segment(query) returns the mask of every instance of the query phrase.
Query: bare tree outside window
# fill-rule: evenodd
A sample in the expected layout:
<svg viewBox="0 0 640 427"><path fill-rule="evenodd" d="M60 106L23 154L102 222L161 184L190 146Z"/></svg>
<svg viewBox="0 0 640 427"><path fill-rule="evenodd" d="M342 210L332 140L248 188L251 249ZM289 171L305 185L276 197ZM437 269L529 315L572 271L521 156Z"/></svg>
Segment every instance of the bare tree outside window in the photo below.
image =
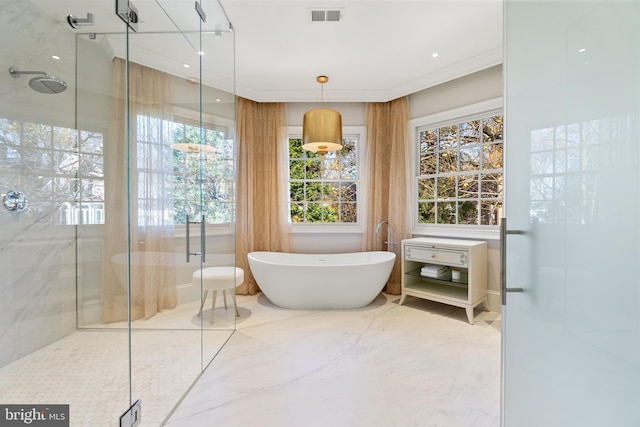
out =
<svg viewBox="0 0 640 427"><path fill-rule="evenodd" d="M502 206L503 172L503 117L498 114L457 123L436 127L425 127L418 129L418 140L419 162L417 181L418 197L418 224L469 225L497 225L500 217Z"/></svg>

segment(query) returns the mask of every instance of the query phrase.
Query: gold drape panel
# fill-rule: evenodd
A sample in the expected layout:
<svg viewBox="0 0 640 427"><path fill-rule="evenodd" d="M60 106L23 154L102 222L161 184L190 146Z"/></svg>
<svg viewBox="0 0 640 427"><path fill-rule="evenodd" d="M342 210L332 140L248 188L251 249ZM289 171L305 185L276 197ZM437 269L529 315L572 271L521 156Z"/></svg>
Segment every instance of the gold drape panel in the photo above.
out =
<svg viewBox="0 0 640 427"><path fill-rule="evenodd" d="M127 115L126 79L127 75L127 63L119 58L114 58L112 66L113 85L112 124L104 144L106 220L106 238L103 293L103 322L127 321L128 315L128 276L131 280L131 320L142 318L147 319L166 308L174 308L177 303L177 282L173 257L174 247L173 203L171 185L173 177L171 148L167 145L171 136L162 126L162 119L169 119L166 109L171 97L170 75L133 63L129 63L129 119ZM146 116L147 120L137 121L138 114ZM139 142L137 137L141 132L145 134Z"/></svg>
<svg viewBox="0 0 640 427"><path fill-rule="evenodd" d="M401 291L400 252L400 241L411 236L411 231L408 207L408 192L411 180L409 175L410 165L409 118L407 98L403 97L384 103L367 103L367 129L366 180L369 191L363 243L363 250L387 250L384 241L389 241L388 249L396 253L396 260L393 271L385 288L385 292L398 295ZM381 220L388 220L389 224L382 227L380 234L375 234L375 227Z"/></svg>
<svg viewBox="0 0 640 427"><path fill-rule="evenodd" d="M243 98L237 98L238 177L237 182L236 239L236 265L245 271L245 283L236 289L239 294L254 294L260 290L251 273L246 255L253 251L277 251L288 252L290 248L290 234L287 217L287 198L285 182L289 167L285 164L286 131L285 103L259 103Z"/></svg>

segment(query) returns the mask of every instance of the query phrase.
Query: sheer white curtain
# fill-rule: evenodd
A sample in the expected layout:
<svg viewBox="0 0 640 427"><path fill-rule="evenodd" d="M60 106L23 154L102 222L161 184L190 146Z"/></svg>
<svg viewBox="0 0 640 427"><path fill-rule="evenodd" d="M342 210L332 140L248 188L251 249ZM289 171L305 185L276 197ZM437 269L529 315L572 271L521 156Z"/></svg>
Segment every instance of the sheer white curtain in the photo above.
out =
<svg viewBox="0 0 640 427"><path fill-rule="evenodd" d="M115 58L113 62L113 112L112 125L104 148L105 158L106 241L103 294L103 322L127 321L130 292L131 320L150 317L166 308L174 308L177 303L177 283L174 264L173 155L171 147L172 135L167 108L171 95L169 75L147 67ZM127 71L129 84L127 110Z"/></svg>

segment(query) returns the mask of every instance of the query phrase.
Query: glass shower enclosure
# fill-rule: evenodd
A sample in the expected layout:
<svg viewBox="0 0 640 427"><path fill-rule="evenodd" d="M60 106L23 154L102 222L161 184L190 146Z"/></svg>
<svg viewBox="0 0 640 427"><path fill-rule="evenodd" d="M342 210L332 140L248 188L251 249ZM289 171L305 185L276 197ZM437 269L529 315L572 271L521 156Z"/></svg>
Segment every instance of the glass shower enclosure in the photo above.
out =
<svg viewBox="0 0 640 427"><path fill-rule="evenodd" d="M6 70L0 79L0 219L0 404L34 407L45 404L68 405L71 426L111 426L139 399L142 403L142 425L159 426L235 330L236 310L211 303L193 273L203 268L235 265L234 203L235 191L235 157L234 34L219 1L205 0L195 3L162 0L65 2L63 7L44 0L6 0L0 11L3 21L0 55Z"/></svg>

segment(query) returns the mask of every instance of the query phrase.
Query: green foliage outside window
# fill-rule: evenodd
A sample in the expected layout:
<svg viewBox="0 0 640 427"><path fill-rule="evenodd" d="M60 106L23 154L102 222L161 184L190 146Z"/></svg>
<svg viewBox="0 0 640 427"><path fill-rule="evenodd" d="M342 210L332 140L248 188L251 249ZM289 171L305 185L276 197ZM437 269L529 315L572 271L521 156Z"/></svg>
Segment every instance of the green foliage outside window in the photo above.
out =
<svg viewBox="0 0 640 427"><path fill-rule="evenodd" d="M232 222L234 196L234 149L232 141L225 140L225 129L202 128L202 144L215 148L213 152L194 153L177 150L173 150L173 161L174 223L179 224L186 224L186 216L189 215L190 219L199 221L204 213L206 224L228 224ZM171 123L173 143L181 143L200 144L200 127L181 123Z"/></svg>
<svg viewBox="0 0 640 427"><path fill-rule="evenodd" d="M343 138L343 147L341 151L327 153L323 156L302 149L302 140L298 138L289 138L289 202L291 223L357 223L357 215L357 138Z"/></svg>

